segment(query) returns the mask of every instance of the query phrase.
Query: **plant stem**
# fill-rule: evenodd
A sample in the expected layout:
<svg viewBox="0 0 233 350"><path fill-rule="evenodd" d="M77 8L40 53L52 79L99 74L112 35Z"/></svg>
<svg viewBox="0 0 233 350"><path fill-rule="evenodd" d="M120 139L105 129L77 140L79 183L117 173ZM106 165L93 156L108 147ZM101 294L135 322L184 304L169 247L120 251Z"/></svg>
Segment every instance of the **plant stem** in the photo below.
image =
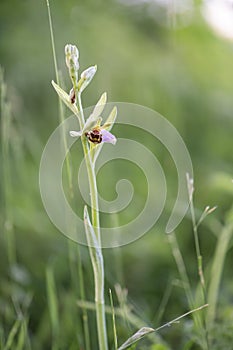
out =
<svg viewBox="0 0 233 350"><path fill-rule="evenodd" d="M193 231L194 235L195 245L198 272L200 280L200 282L203 294L204 303L207 304L207 296L205 282L203 270L202 257L201 253L199 240L197 226L195 215L194 205L193 200L193 196L191 196L190 207L191 216L192 220ZM206 341L205 348L208 350L209 348L209 338L207 326L206 321L206 317L205 319L204 317L203 322L205 333L205 343Z"/></svg>
<svg viewBox="0 0 233 350"><path fill-rule="evenodd" d="M54 63L55 74L58 85L60 85L60 81L62 78L60 79L57 61L54 36L52 19L49 0L46 0L48 17L49 23L51 43ZM82 270L82 266L81 253L78 245L77 244L78 266L78 271L80 286L80 291L81 299L85 298L84 282ZM83 310L82 314L83 322L84 334L84 338L86 350L90 350L90 340L89 333L88 318L87 311ZM68 179L68 184L69 188L70 198L72 200L74 196L73 192L72 179L72 169L70 155L68 151L65 163L66 163L66 167ZM68 244L69 258L71 274L72 279L76 282L76 267L72 264L73 245L73 241L72 244L69 240ZM61 99L58 99L59 118L61 124L65 119L64 114L64 110ZM66 150L68 149L67 142L65 134L65 130L64 127L62 133L64 146Z"/></svg>
<svg viewBox="0 0 233 350"><path fill-rule="evenodd" d="M101 350L107 350L108 348L107 340L106 323L105 311L104 294L104 269L102 252L101 247L100 227L99 220L98 194L97 187L96 176L93 162L91 156L88 141L84 134L81 139L84 153L89 183L91 199L92 217L92 224L96 237L98 244L98 250L99 258L100 264L98 264L95 258L95 248L89 246L89 250L91 258L93 268L95 285L95 297L96 315L98 336L99 348ZM78 93L78 98L77 105L80 113L81 129L83 128L85 122L81 99L81 95Z"/></svg>

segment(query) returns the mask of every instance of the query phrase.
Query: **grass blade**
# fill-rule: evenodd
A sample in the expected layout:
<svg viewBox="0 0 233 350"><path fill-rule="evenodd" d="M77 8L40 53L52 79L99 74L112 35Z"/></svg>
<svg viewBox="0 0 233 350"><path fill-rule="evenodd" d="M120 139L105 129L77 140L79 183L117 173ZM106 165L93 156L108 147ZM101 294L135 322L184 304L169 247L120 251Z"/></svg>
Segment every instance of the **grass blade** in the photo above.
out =
<svg viewBox="0 0 233 350"><path fill-rule="evenodd" d="M46 281L47 293L49 312L50 317L52 332L52 349L58 349L58 345L57 347L58 342L59 328L58 306L58 302L57 297L53 270L51 266L47 266L46 271Z"/></svg>
<svg viewBox="0 0 233 350"><path fill-rule="evenodd" d="M13 343L20 327L21 322L19 321L21 320L17 319L12 327L7 340L5 347L4 346L3 350L9 350L13 349Z"/></svg>
<svg viewBox="0 0 233 350"><path fill-rule="evenodd" d="M179 321L183 318L208 306L208 304L206 304L199 307L197 308L187 312L182 315L177 317L171 321L166 323L163 325L155 329L148 327L144 327L140 329L127 340L118 350L123 350L129 347L143 338L149 334L154 332L158 332L160 330L173 324L178 322Z"/></svg>
<svg viewBox="0 0 233 350"><path fill-rule="evenodd" d="M114 344L115 350L117 350L118 346L117 335L116 329L115 314L112 295L111 289L109 289L110 301L112 313L112 318L113 328L114 340Z"/></svg>
<svg viewBox="0 0 233 350"><path fill-rule="evenodd" d="M216 309L217 305L219 288L225 260L229 243L233 234L233 223L229 223L226 227L224 227L218 239L218 242L216 247L212 265L210 282L208 292L208 302L210 306L207 311L207 318L206 316L207 323L210 328L213 324L216 314Z"/></svg>
<svg viewBox="0 0 233 350"><path fill-rule="evenodd" d="M4 201L4 207L3 228L4 236L6 240L7 251L8 259L10 265L14 265L16 262L16 253L15 238L13 222L13 218L11 200L12 195L11 174L9 159L10 136L12 115L11 112L11 107L7 100L7 88L4 82L4 77L3 70L0 66L0 92L1 98L0 102L1 120L1 146L2 150L1 154L2 158L2 176L3 180L2 189Z"/></svg>

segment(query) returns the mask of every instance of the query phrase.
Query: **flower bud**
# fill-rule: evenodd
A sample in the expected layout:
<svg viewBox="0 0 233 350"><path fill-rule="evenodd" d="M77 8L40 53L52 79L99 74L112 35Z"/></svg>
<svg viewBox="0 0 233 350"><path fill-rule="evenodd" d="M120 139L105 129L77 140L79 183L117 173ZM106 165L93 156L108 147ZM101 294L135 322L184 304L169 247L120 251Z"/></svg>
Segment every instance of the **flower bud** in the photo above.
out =
<svg viewBox="0 0 233 350"><path fill-rule="evenodd" d="M76 103L76 96L74 88L72 88L69 93L70 101L73 105L74 104Z"/></svg>
<svg viewBox="0 0 233 350"><path fill-rule="evenodd" d="M96 65L88 68L84 71L81 74L81 79L79 80L78 87L79 91L81 92L86 88L93 78L97 70L97 66Z"/></svg>
<svg viewBox="0 0 233 350"><path fill-rule="evenodd" d="M79 69L79 61L78 63L79 56L79 52L76 46L74 45L68 44L65 46L66 64L69 69L71 64L72 64L76 66L77 70Z"/></svg>
<svg viewBox="0 0 233 350"><path fill-rule="evenodd" d="M97 66L95 65L96 66L92 66L88 68L84 71L81 74L81 78L88 81L88 82L91 81L95 74L97 70Z"/></svg>
<svg viewBox="0 0 233 350"><path fill-rule="evenodd" d="M69 70L70 77L74 86L75 87L76 87L78 79L79 61L79 52L76 46L75 45L67 44L65 47L66 64Z"/></svg>

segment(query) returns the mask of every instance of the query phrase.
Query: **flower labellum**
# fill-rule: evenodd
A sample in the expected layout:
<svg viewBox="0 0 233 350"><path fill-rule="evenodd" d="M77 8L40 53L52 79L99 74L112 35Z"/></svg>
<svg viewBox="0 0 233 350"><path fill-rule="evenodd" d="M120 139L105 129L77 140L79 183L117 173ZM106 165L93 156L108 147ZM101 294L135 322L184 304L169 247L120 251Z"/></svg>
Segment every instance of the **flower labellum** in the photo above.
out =
<svg viewBox="0 0 233 350"><path fill-rule="evenodd" d="M95 128L97 129L94 129L90 131L85 133L85 136L87 136L88 140L93 143L96 144L98 144L102 142L102 134L100 129L99 128Z"/></svg>
<svg viewBox="0 0 233 350"><path fill-rule="evenodd" d="M87 132L85 132L85 136L88 138L89 142L96 144L105 143L109 143L116 144L117 139L116 138L113 134L106 130L101 128L102 127L95 127L95 128ZM71 137L79 137L83 134L82 133L80 130L79 132L75 131L71 131L69 132Z"/></svg>
<svg viewBox="0 0 233 350"><path fill-rule="evenodd" d="M116 142L117 141L115 136L108 131L104 129L99 128L95 128L90 131L85 133L89 141L95 144L106 143L110 143L115 144Z"/></svg>

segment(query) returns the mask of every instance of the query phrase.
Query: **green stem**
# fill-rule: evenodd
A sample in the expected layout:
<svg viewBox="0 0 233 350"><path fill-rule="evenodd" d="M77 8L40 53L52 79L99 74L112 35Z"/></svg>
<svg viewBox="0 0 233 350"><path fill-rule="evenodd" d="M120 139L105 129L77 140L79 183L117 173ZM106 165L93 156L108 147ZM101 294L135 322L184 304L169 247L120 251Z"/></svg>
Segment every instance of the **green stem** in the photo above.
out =
<svg viewBox="0 0 233 350"><path fill-rule="evenodd" d="M53 29L52 19L49 0L46 0L48 16L50 32L51 41L55 72L56 78L58 85L61 85L60 80L61 80L59 74L57 61L56 54L55 43ZM78 271L80 286L80 291L81 299L85 300L85 295L84 282L82 268L81 251L80 253L79 245L77 245L78 265ZM73 251L73 242L69 241L68 240L69 259L70 265L71 275L76 292L78 290L77 285L76 270L76 266L74 266L72 257ZM66 167L68 179L68 183L70 195L70 199L72 200L74 196L72 182L72 168L70 154L68 151L65 163L66 163ZM83 310L82 315L83 320L84 336L86 350L90 350L91 346L90 343L89 330L87 310ZM61 124L65 119L64 114L64 110L61 99L59 97L59 119ZM63 127L62 133L64 146L67 151L68 147L66 137L66 132Z"/></svg>
<svg viewBox="0 0 233 350"><path fill-rule="evenodd" d="M197 260L197 265L200 282L203 294L204 303L207 304L207 297L206 288L203 270L202 258L199 240L197 226L195 215L194 205L193 201L193 197L191 197L190 205L190 209L192 221L193 230L195 243L196 256ZM209 350L209 338L207 326L206 321L206 317L205 319L204 317L203 322L205 333L205 349Z"/></svg>
<svg viewBox="0 0 233 350"><path fill-rule="evenodd" d="M105 311L104 294L104 271L103 258L101 248L100 226L99 219L98 193L97 188L96 176L93 162L91 156L88 141L84 134L81 139L84 153L89 183L91 199L92 215L92 224L98 243L99 249L97 254L101 254L100 258L101 264L97 264L95 257L95 248L89 247L90 254L93 268L95 285L95 299L96 313L97 327L99 346L99 350L107 350L108 348L107 340L106 323ZM85 122L81 99L79 92L78 95L78 107L80 114L81 123L80 127L83 128Z"/></svg>

